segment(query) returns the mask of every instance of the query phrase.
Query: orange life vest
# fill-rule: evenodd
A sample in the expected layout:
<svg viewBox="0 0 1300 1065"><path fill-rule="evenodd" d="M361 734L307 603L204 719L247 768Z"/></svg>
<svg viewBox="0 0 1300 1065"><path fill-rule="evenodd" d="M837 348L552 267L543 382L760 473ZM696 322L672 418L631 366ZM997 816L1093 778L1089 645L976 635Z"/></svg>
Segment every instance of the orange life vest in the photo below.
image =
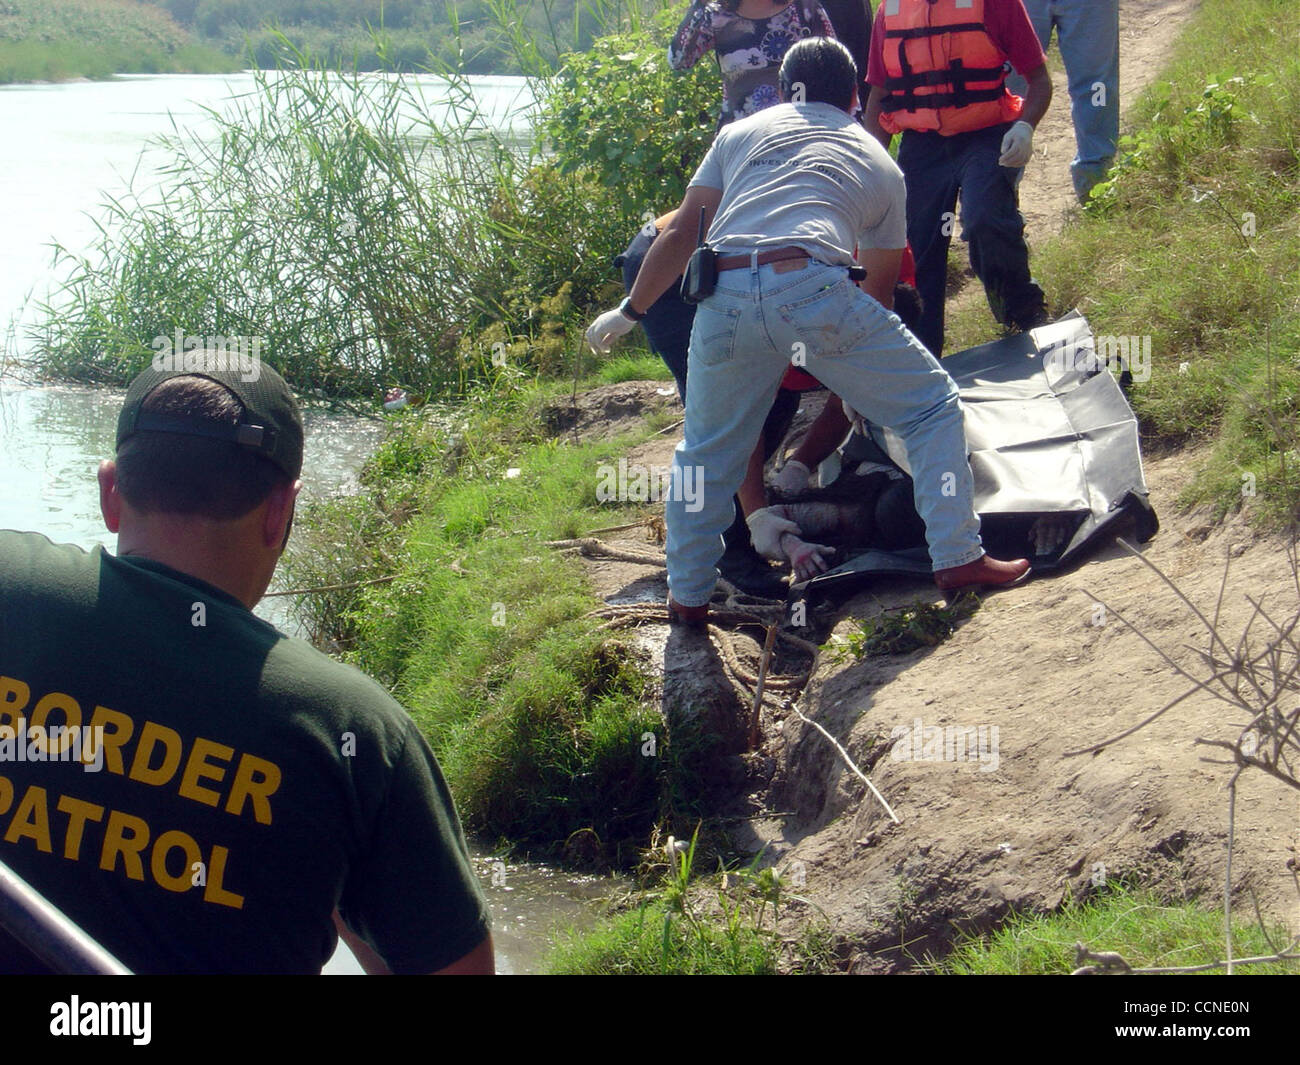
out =
<svg viewBox="0 0 1300 1065"><path fill-rule="evenodd" d="M887 76L880 120L885 131L895 133L905 129L936 131L944 136L979 129L1018 119L1024 102L1005 88L1006 59L984 29L984 0L883 0L876 16L884 19L883 58Z"/></svg>

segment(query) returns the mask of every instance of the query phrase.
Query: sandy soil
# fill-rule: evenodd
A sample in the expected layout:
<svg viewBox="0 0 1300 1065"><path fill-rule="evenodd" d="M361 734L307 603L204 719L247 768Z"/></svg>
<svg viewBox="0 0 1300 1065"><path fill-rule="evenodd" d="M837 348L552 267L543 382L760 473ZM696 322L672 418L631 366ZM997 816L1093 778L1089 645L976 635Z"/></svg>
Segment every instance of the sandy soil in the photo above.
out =
<svg viewBox="0 0 1300 1065"><path fill-rule="evenodd" d="M1069 573L987 597L980 611L940 648L851 666L822 661L798 707L840 740L893 806L902 823L895 826L824 740L792 714L773 724L770 750L778 767L771 787L754 801L796 816L754 823L756 838L769 842L846 937L859 943L855 971L898 970L943 947L957 929L986 928L1012 908L1049 910L1103 878L1136 874L1175 894L1221 894L1226 862L1228 769L1202 761L1216 753L1194 743L1197 738L1235 740L1246 715L1203 694L1189 699L1140 732L1091 755L1066 757L1131 727L1189 688L1120 617L1145 634L1195 677L1208 675L1194 649L1207 646L1207 631L1154 572L1116 544ZM1234 649L1253 609L1245 596L1254 596L1280 622L1300 609L1300 600L1281 540L1256 537L1240 517L1214 527L1203 513L1178 514L1175 496L1200 457L1191 452L1149 464L1148 475L1163 531L1142 550L1210 617L1229 563L1219 630ZM1300 899L1294 881L1300 835L1300 792L1253 771L1239 785L1233 872L1234 904L1249 909L1252 890L1266 912L1300 930ZM929 755L914 742L894 747L890 738L917 731L919 727L973 726L985 729L984 761L970 755L949 761L899 760L896 754ZM881 590L848 603L837 631L883 607L933 596L915 583ZM1257 621L1249 651L1261 650L1268 625Z"/></svg>

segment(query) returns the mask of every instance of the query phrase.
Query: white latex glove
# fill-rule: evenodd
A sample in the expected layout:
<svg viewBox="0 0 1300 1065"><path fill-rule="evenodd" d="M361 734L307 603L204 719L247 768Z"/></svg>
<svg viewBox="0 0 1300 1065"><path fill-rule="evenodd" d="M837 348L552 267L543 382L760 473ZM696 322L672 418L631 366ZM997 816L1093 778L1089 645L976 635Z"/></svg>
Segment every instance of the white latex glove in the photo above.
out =
<svg viewBox="0 0 1300 1065"><path fill-rule="evenodd" d="M789 460L775 478L773 483L775 488L785 495L795 495L806 491L811 477L811 470L801 462L794 460Z"/></svg>
<svg viewBox="0 0 1300 1065"><path fill-rule="evenodd" d="M586 333L586 339L590 347L598 354L609 353L614 341L630 332L636 323L623 314L618 307L599 316L589 327Z"/></svg>
<svg viewBox="0 0 1300 1065"><path fill-rule="evenodd" d="M1025 166L1031 158L1034 128L1027 122L1022 120L1016 122L1006 133L1001 144L1001 154L998 161L1001 166L1016 168Z"/></svg>
<svg viewBox="0 0 1300 1065"><path fill-rule="evenodd" d="M776 561L786 561L787 557L781 546L782 534L792 533L797 535L801 530L796 523L783 517L771 506L754 511L746 519L754 549L763 557Z"/></svg>
<svg viewBox="0 0 1300 1065"><path fill-rule="evenodd" d="M782 546L791 563L797 581L806 581L826 571L829 567L825 557L833 554L834 548L829 546L805 542L794 534L788 533L781 537Z"/></svg>

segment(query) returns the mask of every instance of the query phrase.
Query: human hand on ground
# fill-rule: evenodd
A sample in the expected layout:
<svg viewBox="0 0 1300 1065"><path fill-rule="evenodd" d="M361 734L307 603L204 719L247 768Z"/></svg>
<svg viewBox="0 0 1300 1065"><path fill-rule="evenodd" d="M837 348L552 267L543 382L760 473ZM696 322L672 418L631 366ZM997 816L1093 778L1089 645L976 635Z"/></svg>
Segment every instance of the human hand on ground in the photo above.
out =
<svg viewBox="0 0 1300 1065"><path fill-rule="evenodd" d="M781 538L781 543L786 555L791 563L797 581L806 581L829 569L828 559L834 552L834 547L806 542L794 534L786 533Z"/></svg>

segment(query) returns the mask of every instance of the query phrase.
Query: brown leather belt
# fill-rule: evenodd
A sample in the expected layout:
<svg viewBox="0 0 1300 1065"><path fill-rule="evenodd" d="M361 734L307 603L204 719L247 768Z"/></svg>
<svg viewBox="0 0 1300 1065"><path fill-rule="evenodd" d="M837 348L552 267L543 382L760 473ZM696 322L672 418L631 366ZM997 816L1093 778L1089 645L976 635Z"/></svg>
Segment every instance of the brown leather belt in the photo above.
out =
<svg viewBox="0 0 1300 1065"><path fill-rule="evenodd" d="M782 261L812 258L808 252L800 248L791 246L760 252L757 258L757 262L760 266ZM753 257L749 254L719 256L716 263L717 269L721 271L743 268L750 266Z"/></svg>

